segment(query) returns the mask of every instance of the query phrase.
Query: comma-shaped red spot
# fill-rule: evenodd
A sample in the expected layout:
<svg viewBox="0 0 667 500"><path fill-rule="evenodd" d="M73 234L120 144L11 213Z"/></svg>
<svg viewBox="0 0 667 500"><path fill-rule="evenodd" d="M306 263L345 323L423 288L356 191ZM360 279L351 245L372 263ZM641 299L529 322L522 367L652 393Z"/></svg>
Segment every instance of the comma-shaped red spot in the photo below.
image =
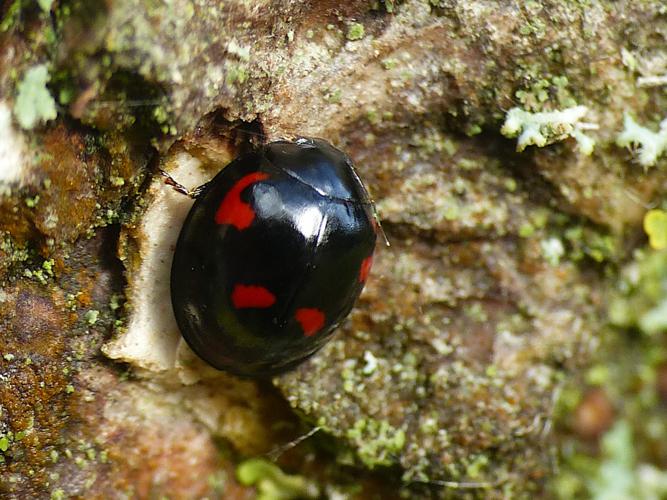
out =
<svg viewBox="0 0 667 500"><path fill-rule="evenodd" d="M268 174L261 172L255 172L246 175L237 181L227 193L220 204L215 215L215 222L218 224L229 224L234 226L239 230L243 230L250 226L255 216L255 212L249 204L241 200L240 196L242 191L249 186L255 183L268 178Z"/></svg>
<svg viewBox="0 0 667 500"><path fill-rule="evenodd" d="M296 310L295 316L297 321L299 322L306 337L310 337L319 331L324 324L325 316L323 312L315 308L300 308Z"/></svg>
<svg viewBox="0 0 667 500"><path fill-rule="evenodd" d="M231 295L233 305L236 309L249 308L267 308L273 305L276 301L275 295L266 288L261 286L236 284Z"/></svg>
<svg viewBox="0 0 667 500"><path fill-rule="evenodd" d="M370 255L363 260L360 267L359 276L359 282L365 282L370 272L372 265L373 257L374 256Z"/></svg>

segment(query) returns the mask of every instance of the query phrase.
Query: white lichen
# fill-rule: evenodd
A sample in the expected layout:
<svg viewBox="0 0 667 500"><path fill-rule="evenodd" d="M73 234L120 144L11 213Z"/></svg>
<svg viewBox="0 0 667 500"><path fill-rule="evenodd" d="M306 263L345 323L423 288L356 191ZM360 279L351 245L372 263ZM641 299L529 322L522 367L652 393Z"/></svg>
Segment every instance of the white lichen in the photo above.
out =
<svg viewBox="0 0 667 500"><path fill-rule="evenodd" d="M52 8L53 0L37 0L37 2L44 12L50 12L51 8Z"/></svg>
<svg viewBox="0 0 667 500"><path fill-rule="evenodd" d="M508 111L505 122L500 130L504 136L512 138L518 136L517 145L517 151L521 152L528 146L533 145L541 147L572 137L576 140L579 146L579 150L582 154L589 155L593 152L595 141L583 133L583 130L590 130L598 128L597 124L583 122L581 121L589 110L584 106L575 106L570 108L548 112L538 112L534 113L518 108L513 108Z"/></svg>
<svg viewBox="0 0 667 500"><path fill-rule="evenodd" d="M655 165L659 156L663 154L667 148L667 117L660 124L659 131L655 132L636 123L630 115L626 114L624 118L624 130L617 136L616 143L619 147L637 146L637 160L639 164L646 168L650 167Z"/></svg>
<svg viewBox="0 0 667 500"><path fill-rule="evenodd" d="M18 93L14 107L14 113L19 124L23 128L27 130L32 128L39 124L56 118L57 116L55 101L46 86L50 79L47 66L43 64L31 67L27 70L22 80L17 87Z"/></svg>
<svg viewBox="0 0 667 500"><path fill-rule="evenodd" d="M243 61L250 61L250 46L241 45L233 38L228 44L227 48L227 52L236 56Z"/></svg>
<svg viewBox="0 0 667 500"><path fill-rule="evenodd" d="M551 237L546 239L541 242L542 254L547 262L554 266L558 265L562 256L565 254L565 250L564 246L562 242L559 238L555 237Z"/></svg>
<svg viewBox="0 0 667 500"><path fill-rule="evenodd" d="M11 110L4 101L0 101L0 196L5 192L10 184L22 184L28 173L27 162L23 159L26 151L25 142L21 133L12 125Z"/></svg>
<svg viewBox="0 0 667 500"><path fill-rule="evenodd" d="M653 75L638 77L637 80L637 85L640 87L651 87L658 86L667 85L667 73L662 75Z"/></svg>
<svg viewBox="0 0 667 500"><path fill-rule="evenodd" d="M378 365L378 361L371 351L366 350L364 353L364 360L366 364L362 369L362 373L365 375L370 375L376 370Z"/></svg>

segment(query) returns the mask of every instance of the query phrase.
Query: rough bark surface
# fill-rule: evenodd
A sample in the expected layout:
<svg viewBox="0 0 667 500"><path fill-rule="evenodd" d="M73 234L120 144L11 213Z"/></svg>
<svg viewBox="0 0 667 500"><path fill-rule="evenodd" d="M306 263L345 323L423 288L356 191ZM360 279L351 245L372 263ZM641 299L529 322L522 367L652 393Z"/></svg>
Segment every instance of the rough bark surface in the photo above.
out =
<svg viewBox="0 0 667 500"><path fill-rule="evenodd" d="M306 423L322 427L318 444L284 456L282 466L315 479L326 496L359 482L359 499L407 489L408 494L500 498L538 495L554 469L551 415L561 382L585 366L601 332L609 282L637 242L645 207L666 193L665 158L649 169L637 164L633 152L615 145L626 113L655 131L667 108L667 95L659 87L639 86L636 78L667 73L667 12L662 1L556 1L513 2L440 0L391 2L134 0L28 2L16 0L0 6L0 118L6 115L6 147L21 154L0 164L0 494L9 498L100 497L247 498L255 493L234 479L234 465L297 436ZM372 276L358 305L335 339L307 363L267 385L208 371L183 351L170 318L150 337L137 325L139 310L149 318L164 285L164 267L151 283L143 274L151 244L163 241L157 260L169 261L168 235L178 231L178 220L157 173L157 166L204 178L252 143L295 135L324 137L350 154L374 197L391 247L378 249ZM586 134L596 145L587 153L581 136L552 124L547 144L516 152L517 142L500 132L510 107L538 114L576 107L586 106ZM38 65L46 66L59 117L22 131L18 104L27 74ZM169 224L158 225L147 218L169 211Z"/></svg>

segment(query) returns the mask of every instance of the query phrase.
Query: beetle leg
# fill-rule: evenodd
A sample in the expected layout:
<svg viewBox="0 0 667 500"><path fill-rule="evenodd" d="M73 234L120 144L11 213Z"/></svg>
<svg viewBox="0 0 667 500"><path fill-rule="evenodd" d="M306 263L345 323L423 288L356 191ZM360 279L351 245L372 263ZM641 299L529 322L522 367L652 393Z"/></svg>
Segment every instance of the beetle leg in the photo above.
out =
<svg viewBox="0 0 667 500"><path fill-rule="evenodd" d="M317 426L308 431L306 434L302 435L291 441L270 451L266 455L271 461L275 461L285 452L293 448L300 443L313 435L324 428Z"/></svg>
<svg viewBox="0 0 667 500"><path fill-rule="evenodd" d="M383 228L378 214L375 207L374 202L372 206L373 212L373 216L377 224L377 226L386 246L389 247L391 246L389 241Z"/></svg>
<svg viewBox="0 0 667 500"><path fill-rule="evenodd" d="M163 170L159 169L160 174L165 178L165 184L171 186L175 191L179 193L187 196L193 199L197 198L208 184L206 183L193 189L189 189L184 186L176 181L170 174Z"/></svg>
<svg viewBox="0 0 667 500"><path fill-rule="evenodd" d="M188 196L189 196L194 199L198 198L205 190L209 185L210 181L196 187L188 192Z"/></svg>

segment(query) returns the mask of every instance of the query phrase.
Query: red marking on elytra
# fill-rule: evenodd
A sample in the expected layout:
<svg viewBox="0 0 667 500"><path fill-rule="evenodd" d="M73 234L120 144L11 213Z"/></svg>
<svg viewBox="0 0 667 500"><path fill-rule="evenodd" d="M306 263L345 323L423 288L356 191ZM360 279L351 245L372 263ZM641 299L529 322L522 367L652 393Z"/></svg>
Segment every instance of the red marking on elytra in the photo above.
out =
<svg viewBox="0 0 667 500"><path fill-rule="evenodd" d="M373 258L372 254L363 260L360 267L359 276L359 282L365 282L370 272L372 264Z"/></svg>
<svg viewBox="0 0 667 500"><path fill-rule="evenodd" d="M264 287L261 286L236 284L231 295L233 305L236 309L247 308L267 308L271 306L276 302L276 298L274 294Z"/></svg>
<svg viewBox="0 0 667 500"><path fill-rule="evenodd" d="M295 317L298 322L299 322L306 337L310 337L320 330L324 324L325 316L323 312L315 308L300 308L296 310Z"/></svg>
<svg viewBox="0 0 667 500"><path fill-rule="evenodd" d="M249 186L255 183L268 178L268 174L260 172L255 172L246 175L236 182L232 188L227 193L220 204L215 215L215 222L218 224L229 224L234 226L239 230L243 230L250 226L255 217L255 213L251 206L247 203L242 201L240 197L242 191Z"/></svg>

